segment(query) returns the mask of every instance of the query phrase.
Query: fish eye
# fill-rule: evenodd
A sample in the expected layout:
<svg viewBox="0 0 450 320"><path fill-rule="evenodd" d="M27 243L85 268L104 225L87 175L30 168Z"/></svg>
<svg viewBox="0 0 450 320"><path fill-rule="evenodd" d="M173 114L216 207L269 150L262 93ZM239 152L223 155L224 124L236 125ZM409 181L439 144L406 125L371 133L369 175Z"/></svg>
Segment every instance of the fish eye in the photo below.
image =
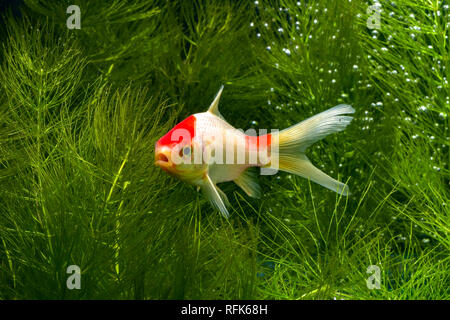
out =
<svg viewBox="0 0 450 320"><path fill-rule="evenodd" d="M191 147L189 146L185 146L181 149L180 149L179 153L179 157L182 158L184 156L189 156L191 153Z"/></svg>
<svg viewBox="0 0 450 320"><path fill-rule="evenodd" d="M185 146L183 149L183 151L184 155L189 156L191 153L191 147L189 146Z"/></svg>

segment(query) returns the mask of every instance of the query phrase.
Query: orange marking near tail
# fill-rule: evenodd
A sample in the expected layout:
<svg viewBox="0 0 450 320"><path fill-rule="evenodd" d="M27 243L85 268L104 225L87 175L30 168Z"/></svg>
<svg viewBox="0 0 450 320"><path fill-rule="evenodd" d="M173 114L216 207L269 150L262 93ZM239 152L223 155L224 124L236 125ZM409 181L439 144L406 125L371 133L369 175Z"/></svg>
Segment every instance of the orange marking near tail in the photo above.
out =
<svg viewBox="0 0 450 320"><path fill-rule="evenodd" d="M269 147L271 144L271 134L265 134L267 135L257 136L246 136L246 145L250 148L257 148L257 149Z"/></svg>

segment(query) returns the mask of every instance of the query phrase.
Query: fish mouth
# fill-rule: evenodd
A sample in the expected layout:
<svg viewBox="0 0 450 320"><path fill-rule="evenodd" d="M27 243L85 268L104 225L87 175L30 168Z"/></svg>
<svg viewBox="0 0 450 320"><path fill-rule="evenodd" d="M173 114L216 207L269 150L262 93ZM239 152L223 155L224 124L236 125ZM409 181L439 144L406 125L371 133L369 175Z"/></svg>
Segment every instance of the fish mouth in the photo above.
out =
<svg viewBox="0 0 450 320"><path fill-rule="evenodd" d="M161 154L157 154L155 163L158 164L164 164L169 163L169 161L168 157L164 154L160 153Z"/></svg>
<svg viewBox="0 0 450 320"><path fill-rule="evenodd" d="M170 159L170 150L157 150L155 154L155 164L163 169L168 169L168 168L172 167L172 163Z"/></svg>
<svg viewBox="0 0 450 320"><path fill-rule="evenodd" d="M163 161L158 160L153 163L157 166L158 166L164 169L165 168L169 168L170 166L170 165Z"/></svg>

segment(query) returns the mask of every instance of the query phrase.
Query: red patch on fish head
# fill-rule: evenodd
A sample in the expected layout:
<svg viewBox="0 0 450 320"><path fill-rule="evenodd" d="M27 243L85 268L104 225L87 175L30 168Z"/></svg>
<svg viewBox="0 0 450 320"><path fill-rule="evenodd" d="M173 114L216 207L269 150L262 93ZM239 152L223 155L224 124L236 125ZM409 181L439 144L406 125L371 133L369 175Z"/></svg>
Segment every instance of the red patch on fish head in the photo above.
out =
<svg viewBox="0 0 450 320"><path fill-rule="evenodd" d="M188 144L190 144L195 135L195 129L196 119L194 115L192 115L182 121L172 128L168 133L158 140L156 144L156 148L163 147L163 146L171 148L181 142Z"/></svg>
<svg viewBox="0 0 450 320"><path fill-rule="evenodd" d="M157 141L155 148L155 164L171 175L185 181L193 181L198 180L204 169L192 164L193 147L193 141L195 137L196 117L192 115L187 118L176 125L170 131Z"/></svg>

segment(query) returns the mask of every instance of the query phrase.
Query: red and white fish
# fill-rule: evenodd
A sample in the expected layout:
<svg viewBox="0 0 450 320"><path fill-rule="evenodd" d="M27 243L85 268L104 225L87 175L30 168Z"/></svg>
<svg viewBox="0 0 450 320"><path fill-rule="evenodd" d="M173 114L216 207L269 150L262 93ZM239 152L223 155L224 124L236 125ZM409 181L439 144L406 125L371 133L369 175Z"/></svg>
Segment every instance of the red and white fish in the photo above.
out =
<svg viewBox="0 0 450 320"><path fill-rule="evenodd" d="M309 160L305 154L306 149L317 141L332 133L342 131L351 122L352 117L342 115L356 112L350 105L341 104L307 119L286 129L258 136L248 135L230 125L220 114L218 108L219 100L223 89L222 85L207 112L194 114L179 123L165 135L157 141L155 148L155 164L171 175L181 180L199 187L210 201L221 213L224 217L228 217L229 213L226 206L228 202L226 195L217 187L218 183L233 181L250 196L259 198L261 194L261 189L257 181L256 176L249 168L256 167L274 172L278 170L286 171L306 178L343 195L349 195L348 186L332 178L314 166Z"/></svg>

